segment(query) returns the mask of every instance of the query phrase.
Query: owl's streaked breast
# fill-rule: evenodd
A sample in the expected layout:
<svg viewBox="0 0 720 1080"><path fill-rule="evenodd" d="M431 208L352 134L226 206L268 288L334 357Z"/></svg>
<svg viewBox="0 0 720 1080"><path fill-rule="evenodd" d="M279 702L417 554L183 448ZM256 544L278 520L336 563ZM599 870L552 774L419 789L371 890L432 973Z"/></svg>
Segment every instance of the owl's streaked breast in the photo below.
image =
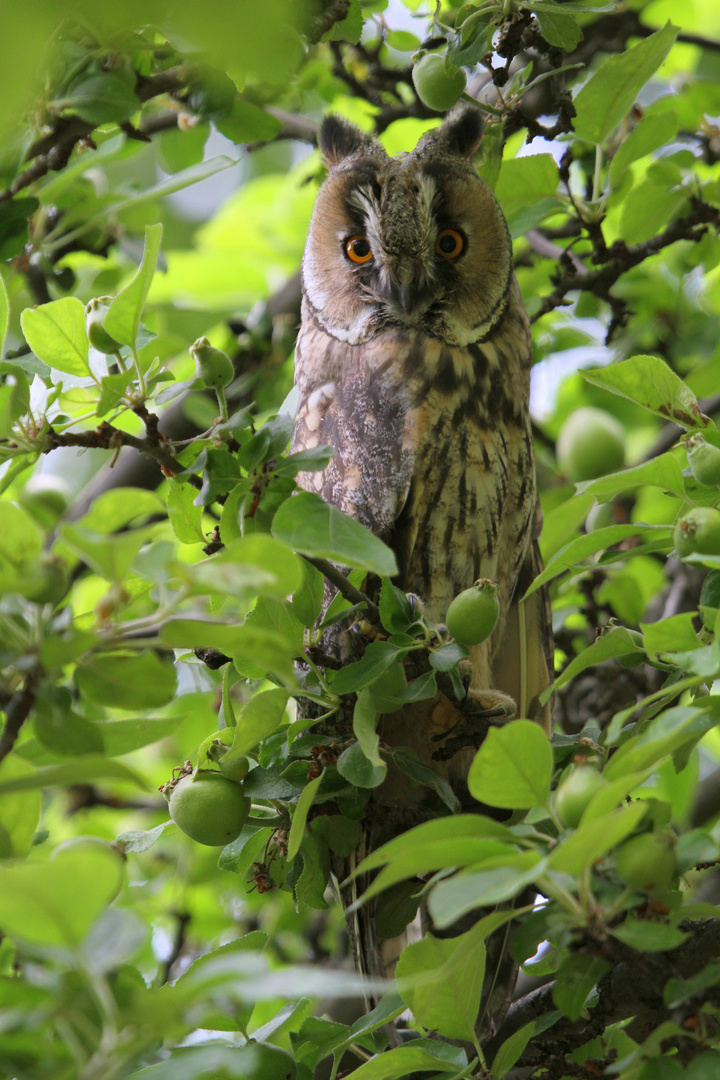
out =
<svg viewBox="0 0 720 1080"><path fill-rule="evenodd" d="M515 284L504 327L483 344L462 348L411 331L393 330L355 347L332 339L306 309L298 345L297 376L301 401L293 444L301 447L329 443L337 453L324 472L301 474L299 482L358 519L392 545L398 558L400 587L424 597L429 616L440 622L452 597L483 575L501 582L501 598L508 602L529 538L529 524L534 507L533 460L527 406L529 387L529 330Z"/></svg>

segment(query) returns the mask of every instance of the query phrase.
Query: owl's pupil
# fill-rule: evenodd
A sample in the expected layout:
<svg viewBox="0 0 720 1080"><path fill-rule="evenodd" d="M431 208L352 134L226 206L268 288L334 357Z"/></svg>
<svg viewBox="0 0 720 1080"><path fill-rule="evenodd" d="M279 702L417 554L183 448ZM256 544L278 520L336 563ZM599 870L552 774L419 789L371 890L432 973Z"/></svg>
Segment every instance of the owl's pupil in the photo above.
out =
<svg viewBox="0 0 720 1080"><path fill-rule="evenodd" d="M456 237L450 234L447 234L439 238L438 245L441 251L448 254L453 254L457 246L457 241Z"/></svg>
<svg viewBox="0 0 720 1080"><path fill-rule="evenodd" d="M353 253L360 258L365 258L371 251L369 243L366 239L358 239L353 242Z"/></svg>

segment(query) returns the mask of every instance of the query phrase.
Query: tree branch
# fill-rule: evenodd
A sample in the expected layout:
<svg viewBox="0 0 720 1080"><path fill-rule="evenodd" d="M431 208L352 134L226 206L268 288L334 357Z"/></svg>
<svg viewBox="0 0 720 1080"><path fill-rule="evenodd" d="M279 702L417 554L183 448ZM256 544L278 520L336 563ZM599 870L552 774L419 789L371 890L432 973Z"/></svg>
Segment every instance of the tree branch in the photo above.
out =
<svg viewBox="0 0 720 1080"><path fill-rule="evenodd" d="M35 701L34 692L34 685L37 678L37 673L27 676L22 689L13 695L5 709L6 720L0 738L0 762L12 751L22 726L29 715Z"/></svg>
<svg viewBox="0 0 720 1080"><path fill-rule="evenodd" d="M720 919L709 919L682 923L679 928L690 934L689 939L676 949L661 953L651 953L622 949L622 957L597 984L598 1002L589 1012L589 1020L575 1021L563 1018L544 1032L536 1034L521 1061L525 1065L537 1064L537 1059L545 1060L549 1054L568 1053L597 1037L610 1025L639 1013L653 1013L658 1023L670 1016L672 1011L663 1004L663 987L670 977L686 979L704 969L710 960L720 957ZM504 1041L527 1024L555 1008L552 997L554 983L532 991L511 1005L500 1028L484 1047L487 1058L491 1061Z"/></svg>
<svg viewBox="0 0 720 1080"><path fill-rule="evenodd" d="M364 593L351 584L341 570L327 560L304 555L303 559L320 572L326 579L332 585L351 603L364 605L367 609L372 621L380 623L380 614L377 605Z"/></svg>

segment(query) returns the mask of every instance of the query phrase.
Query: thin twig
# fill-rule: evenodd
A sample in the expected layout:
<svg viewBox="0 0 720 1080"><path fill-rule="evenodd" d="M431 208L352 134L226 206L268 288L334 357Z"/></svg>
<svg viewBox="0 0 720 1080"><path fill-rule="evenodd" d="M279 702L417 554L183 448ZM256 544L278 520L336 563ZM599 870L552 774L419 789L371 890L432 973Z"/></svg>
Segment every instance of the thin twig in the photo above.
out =
<svg viewBox="0 0 720 1080"><path fill-rule="evenodd" d="M380 613L376 604L364 593L351 584L343 573L333 564L327 560L306 555L302 557L314 567L352 604L361 604L365 605L370 616L373 621L380 622Z"/></svg>

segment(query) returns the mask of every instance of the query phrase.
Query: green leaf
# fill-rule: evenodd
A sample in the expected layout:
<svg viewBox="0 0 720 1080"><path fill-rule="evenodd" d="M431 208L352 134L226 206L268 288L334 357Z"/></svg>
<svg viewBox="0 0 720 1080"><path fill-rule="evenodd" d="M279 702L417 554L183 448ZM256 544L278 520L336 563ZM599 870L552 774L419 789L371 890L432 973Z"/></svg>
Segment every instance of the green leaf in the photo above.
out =
<svg viewBox="0 0 720 1080"><path fill-rule="evenodd" d="M301 554L331 559L344 566L354 567L385 576L393 576L398 572L395 557L391 550L361 524L323 501L319 496L309 492L300 492L281 505L274 518L272 528L273 536Z"/></svg>
<svg viewBox="0 0 720 1080"><path fill-rule="evenodd" d="M229 763L235 758L246 754L262 740L274 732L282 724L290 692L280 688L274 688L255 693L239 712L233 735L233 743L224 761Z"/></svg>
<svg viewBox="0 0 720 1080"><path fill-rule="evenodd" d="M536 15L542 35L548 43L569 52L573 51L583 37L582 31L573 17L557 11L538 11Z"/></svg>
<svg viewBox="0 0 720 1080"><path fill-rule="evenodd" d="M675 165L669 162L661 162L650 167L644 177L623 200L620 227L624 242L629 245L644 243L666 227L670 221L689 206L689 194L682 185L682 175Z"/></svg>
<svg viewBox="0 0 720 1080"><path fill-rule="evenodd" d="M318 910L327 910L328 904L324 897L329 877L330 867L329 853L325 844L314 835L304 833L300 851L302 858L302 870L293 890L295 899L296 911L301 912L308 907Z"/></svg>
<svg viewBox="0 0 720 1080"><path fill-rule="evenodd" d="M482 928L480 924L458 937L441 939L428 933L419 941L407 945L401 954L395 973L401 995L411 1010L416 1021L426 1028L448 1038L473 1040L475 1023L479 1009L485 970L486 953Z"/></svg>
<svg viewBox="0 0 720 1080"><path fill-rule="evenodd" d="M282 122L269 112L259 106L243 100L236 96L233 101L230 111L223 116L217 115L213 118L214 126L224 135L238 145L250 142L268 141L273 139L282 128Z"/></svg>
<svg viewBox="0 0 720 1080"><path fill-rule="evenodd" d="M107 71L82 78L72 84L69 96L62 101L62 105L71 109L84 120L93 125L101 125L109 122L124 123L142 106L134 91L134 77L125 75L121 72Z"/></svg>
<svg viewBox="0 0 720 1080"><path fill-rule="evenodd" d="M418 1072L429 1072L435 1077L441 1073L456 1074L467 1066L467 1059L464 1051L447 1043L433 1041L429 1040L414 1040L410 1045L400 1046L380 1054L361 1065L352 1072L353 1080L401 1080Z"/></svg>
<svg viewBox="0 0 720 1080"><path fill-rule="evenodd" d="M381 716L374 706L371 693L366 689L359 692L353 714L353 730L363 754L374 767L385 768L379 753L379 736L376 729Z"/></svg>
<svg viewBox="0 0 720 1080"><path fill-rule="evenodd" d="M378 641L369 644L363 657L360 661L347 665L336 672L331 683L334 694L342 695L359 691L369 686L403 654L402 650L386 641Z"/></svg>
<svg viewBox="0 0 720 1080"><path fill-rule="evenodd" d="M330 29L323 37L323 41L345 41L355 45L359 40L362 32L363 22L363 15L360 0L350 0L348 12L345 18L333 24Z"/></svg>
<svg viewBox="0 0 720 1080"><path fill-rule="evenodd" d="M3 275L0 273L0 357L4 356L4 346L9 320L9 303L5 281Z"/></svg>
<svg viewBox="0 0 720 1080"><path fill-rule="evenodd" d="M99 575L109 581L121 582L126 579L131 564L148 538L148 533L144 530L133 530L113 535L100 535L78 525L65 523L60 527L59 534L62 543Z"/></svg>
<svg viewBox="0 0 720 1080"><path fill-rule="evenodd" d="M686 612L651 623L640 623L640 628L643 633L645 648L648 653L656 654L668 652L679 652L696 650L702 647L693 625L696 612Z"/></svg>
<svg viewBox="0 0 720 1080"><path fill-rule="evenodd" d="M664 988L664 1002L668 1008L675 1008L689 998L710 987L720 984L720 961L711 961L702 971L686 979L673 978L667 981Z"/></svg>
<svg viewBox="0 0 720 1080"><path fill-rule="evenodd" d="M138 774L120 762L108 759L103 755L88 755L71 762L40 767L31 774L7 778L0 777L0 795L11 792L57 786L69 786L86 783L101 778L114 778L130 782L139 787L148 788Z"/></svg>
<svg viewBox="0 0 720 1080"><path fill-rule="evenodd" d="M262 594L283 597L294 591L300 583L302 574L300 559L287 547L265 534L257 533L229 542L223 551L192 567L188 576L193 583L207 589L227 594L245 601L255 595Z"/></svg>
<svg viewBox="0 0 720 1080"><path fill-rule="evenodd" d="M676 115L671 109L662 113L645 115L636 126L620 143L611 162L609 174L612 186L616 187L624 173L631 163L672 141L678 129L678 120Z"/></svg>
<svg viewBox="0 0 720 1080"><path fill-rule="evenodd" d="M574 99L577 114L574 120L574 127L578 138L599 145L611 134L633 105L639 92L663 62L676 38L677 30L669 21L663 28L621 54L610 55L600 66Z"/></svg>
<svg viewBox="0 0 720 1080"><path fill-rule="evenodd" d="M38 358L53 368L64 373L82 377L91 375L88 361L89 347L85 323L85 313L82 303L75 297L65 297L32 309L25 309L21 315L21 324L27 343Z"/></svg>
<svg viewBox="0 0 720 1080"><path fill-rule="evenodd" d="M122 344L135 348L142 312L155 270L162 237L163 226L159 223L145 227L145 245L142 262L132 279L120 291L111 303L103 324L109 335Z"/></svg>
<svg viewBox="0 0 720 1080"><path fill-rule="evenodd" d="M168 826L175 827L175 823L169 820L150 830L145 831L139 830L132 830L122 833L116 837L116 842L124 853L131 852L142 853L150 849L161 837L164 831Z"/></svg>
<svg viewBox="0 0 720 1080"><path fill-rule="evenodd" d="M429 766L422 763L410 750L403 748L388 748L384 752L388 760L413 781L426 786L437 793L452 814L458 814L461 809L461 804L448 781ZM415 680L413 686L420 680Z"/></svg>
<svg viewBox="0 0 720 1080"><path fill-rule="evenodd" d="M27 198L17 197L8 199L0 203L0 261L5 261L22 254L28 242L29 236L29 219L40 206L38 199L33 197Z"/></svg>
<svg viewBox="0 0 720 1080"><path fill-rule="evenodd" d="M123 858L109 846L105 848L98 846L58 850L47 862L40 864L24 864L0 868L0 926L9 935L36 945L79 945L94 921L115 897L121 886L124 874Z"/></svg>
<svg viewBox="0 0 720 1080"><path fill-rule="evenodd" d="M361 788L373 788L378 786L384 781L387 771L387 767L384 762L377 766L372 764L364 754L359 743L355 742L343 752L338 761L337 766L339 774L350 783Z"/></svg>
<svg viewBox="0 0 720 1080"><path fill-rule="evenodd" d="M307 561L301 560L302 583L293 593L291 601L292 610L304 627L313 628L321 613L324 595L324 579L321 573Z"/></svg>
<svg viewBox="0 0 720 1080"><path fill-rule="evenodd" d="M379 602L379 608L382 625L388 633L405 633L415 621L410 603L406 594L387 578L382 581Z"/></svg>
<svg viewBox="0 0 720 1080"><path fill-rule="evenodd" d="M308 813L311 807L322 779L322 774L307 784L297 802L293 816L288 838L287 855L288 861L292 861L298 853L305 834Z"/></svg>
<svg viewBox="0 0 720 1080"><path fill-rule="evenodd" d="M640 801L627 806L621 807L608 814L588 820L583 820L578 828L571 833L550 855L548 865L550 870L579 876L586 869L633 832L647 812L647 805Z"/></svg>
<svg viewBox="0 0 720 1080"><path fill-rule="evenodd" d="M491 836L477 836L471 839L429 843L421 850L414 844L395 856L374 879L363 895L364 902L400 881L423 874L444 870L478 865L488 861L493 867L496 862L511 862L520 857L515 848Z"/></svg>
<svg viewBox="0 0 720 1080"><path fill-rule="evenodd" d="M575 1021L580 1018L588 996L596 984L609 968L609 963L597 957L575 954L566 954L563 958L553 986L553 1002L562 1013L571 1020Z"/></svg>
<svg viewBox="0 0 720 1080"><path fill-rule="evenodd" d="M3 838L7 844L7 850L0 850L0 857L24 857L30 849L40 818L42 803L42 794L38 788L30 788L23 791L17 791L0 796L0 826ZM15 754L4 758L0 766L0 784L5 780L18 777L33 778L36 771L34 767Z"/></svg>
<svg viewBox="0 0 720 1080"><path fill-rule="evenodd" d="M177 689L177 674L173 660L162 659L152 650L137 652L94 653L80 662L75 669L75 679L80 692L92 700L104 705L126 709L152 709L169 703L175 696Z"/></svg>
<svg viewBox="0 0 720 1080"><path fill-rule="evenodd" d="M125 754L156 742L172 733L184 719L183 715L167 716L144 716L137 718L114 720L96 724L106 754L111 757Z"/></svg>
<svg viewBox="0 0 720 1080"><path fill-rule="evenodd" d="M589 382L638 404L666 420L671 420L688 429L707 426L710 421L702 414L695 396L684 381L660 358L648 355L637 355L625 361L613 364L601 369L586 369L580 373Z"/></svg>
<svg viewBox="0 0 720 1080"><path fill-rule="evenodd" d="M619 493L639 486L654 485L684 498L684 488L682 470L674 454L668 452L639 465L589 481L581 482L576 485L577 493L593 495L599 503L604 503Z"/></svg>
<svg viewBox="0 0 720 1080"><path fill-rule="evenodd" d="M399 856L416 862L417 868L411 874L431 872L448 865L467 865L464 852L471 863L484 856L487 851L485 843L489 838L503 841L507 844L514 842L514 835L507 826L482 815L461 814L454 816L430 820L411 829L382 845L365 858L354 871L351 878L387 864L394 864ZM444 861L449 849L443 849L448 844L452 846L449 863ZM474 853L471 849L476 840L480 842Z"/></svg>
<svg viewBox="0 0 720 1080"><path fill-rule="evenodd" d="M530 1039L535 1032L535 1022L531 1021L507 1038L500 1046L493 1060L491 1074L493 1080L499 1080L506 1075L518 1060L524 1051Z"/></svg>
<svg viewBox="0 0 720 1080"><path fill-rule="evenodd" d="M664 952L677 948L691 935L681 932L678 928L662 923L645 921L628 916L623 923L609 930L613 936L632 948L640 951L651 952Z"/></svg>
<svg viewBox="0 0 720 1080"><path fill-rule="evenodd" d="M188 484L184 484L172 480L168 490L167 501L168 515L174 534L182 544L190 544L205 543L206 539L201 527L202 515L202 508L194 505L195 489Z"/></svg>
<svg viewBox="0 0 720 1080"><path fill-rule="evenodd" d="M512 238L518 238L535 226L560 205L556 195L559 179L557 164L551 154L537 154L503 161L495 190L495 194L505 214Z"/></svg>
<svg viewBox="0 0 720 1080"><path fill-rule="evenodd" d="M352 821L339 814L331 814L316 817L309 826L310 831L324 842L332 852L346 858L354 852L360 842L361 836L361 827L359 821Z"/></svg>
<svg viewBox="0 0 720 1080"><path fill-rule="evenodd" d="M548 562L545 568L535 579L524 596L529 596L546 583L569 569L573 570L581 566L584 560L607 548L631 537L636 536L652 538L669 536L669 526L644 525L638 523L629 525L615 525L594 530L590 533L579 536L559 550Z"/></svg>
<svg viewBox="0 0 720 1080"><path fill-rule="evenodd" d="M433 889L428 900L428 907L435 927L442 930L450 926L469 912L478 908L499 904L518 896L527 886L542 876L545 864L536 851L527 851L520 853L488 859L488 868L464 872L438 884Z"/></svg>
<svg viewBox="0 0 720 1080"><path fill-rule="evenodd" d="M542 693L540 700L544 704L556 690L570 681L583 670L612 658L620 656L635 655L644 657L645 653L625 627L616 626L604 633L572 660L548 689Z"/></svg>
<svg viewBox="0 0 720 1080"><path fill-rule="evenodd" d="M522 719L510 723L502 728L492 728L471 764L468 779L468 787L474 798L489 805L511 809L531 808L545 803L549 795L553 764L553 756L549 741L542 728L532 721Z"/></svg>
<svg viewBox="0 0 720 1080"><path fill-rule="evenodd" d="M653 766L688 743L692 743L717 724L717 718L708 712L709 705L704 708L677 706L666 710L653 720L648 725L637 737L627 741L618 749L605 767L603 774L609 781Z"/></svg>

